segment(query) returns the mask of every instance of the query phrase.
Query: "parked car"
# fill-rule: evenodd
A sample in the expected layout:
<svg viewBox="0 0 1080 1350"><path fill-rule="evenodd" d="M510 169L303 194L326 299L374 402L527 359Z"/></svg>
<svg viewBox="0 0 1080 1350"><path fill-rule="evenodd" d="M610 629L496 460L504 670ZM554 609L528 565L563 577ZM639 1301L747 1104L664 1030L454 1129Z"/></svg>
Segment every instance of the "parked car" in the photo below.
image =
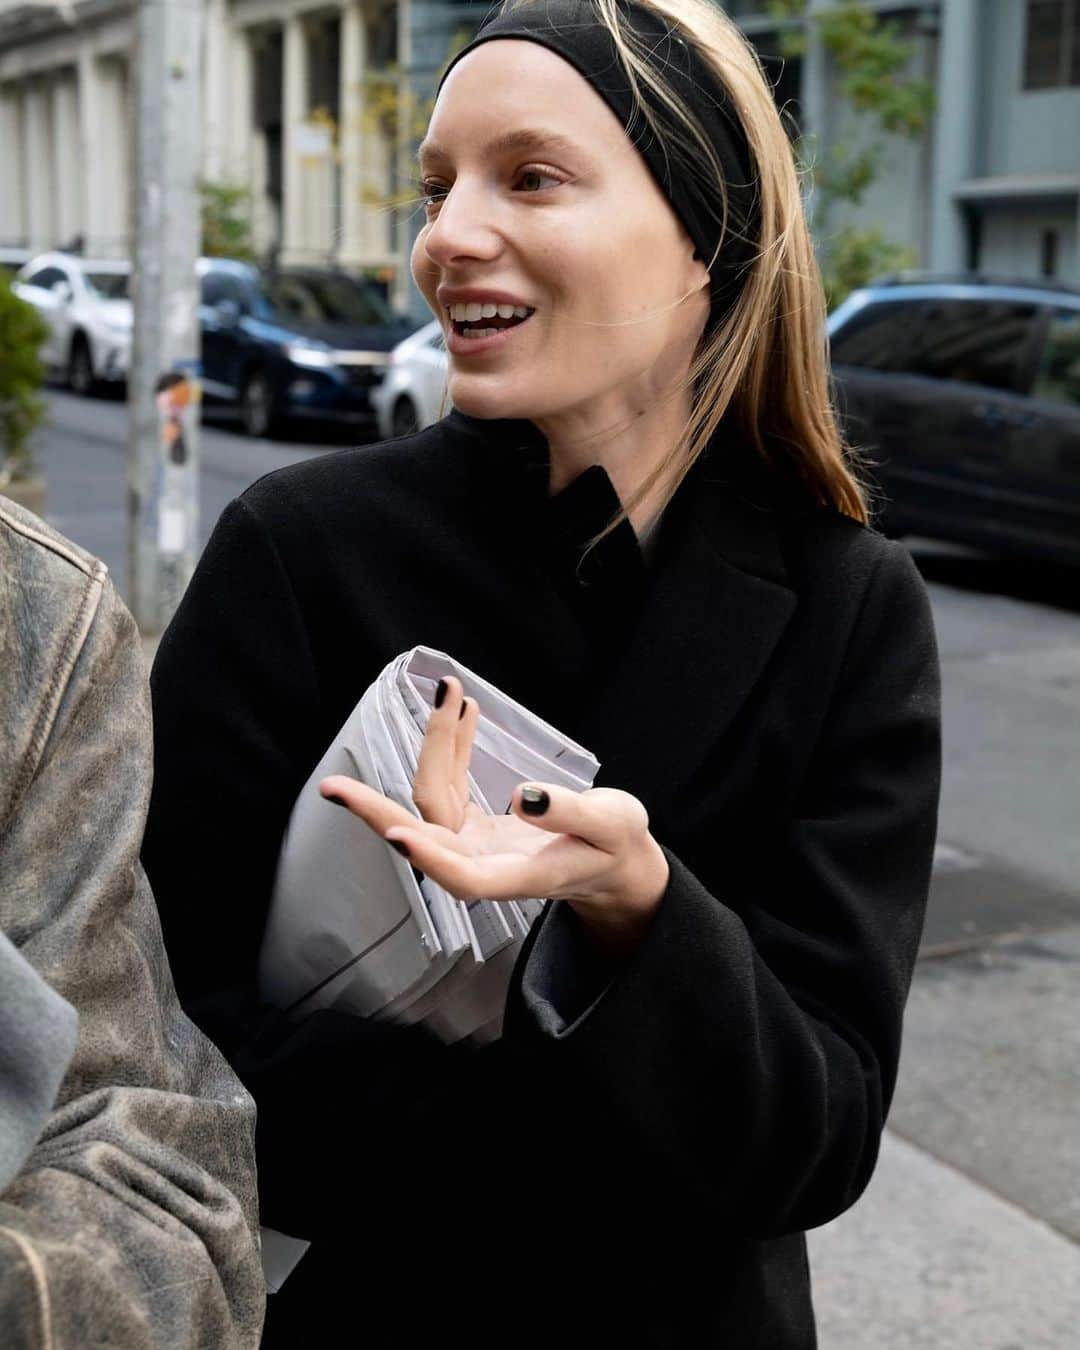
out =
<svg viewBox="0 0 1080 1350"><path fill-rule="evenodd" d="M828 327L841 418L849 441L866 449L883 501L882 524L889 533L914 533L1080 565L1080 288L1041 281L898 274L853 293L830 317Z"/></svg>
<svg viewBox="0 0 1080 1350"><path fill-rule="evenodd" d="M378 419L379 435L384 438L403 436L434 423L442 416L445 410L448 361L444 343L442 326L437 320L433 320L396 346L391 353L388 373L380 385L373 391L372 400Z"/></svg>
<svg viewBox="0 0 1080 1350"><path fill-rule="evenodd" d="M132 308L129 293L130 261L92 259L61 252L50 252L35 256L17 271L12 290L35 308L48 323L50 334L41 350L41 358L50 371L63 377L74 391L87 396L104 384L126 381L130 360L132 329Z"/></svg>
<svg viewBox="0 0 1080 1350"><path fill-rule="evenodd" d="M374 430L377 422L370 396L386 376L390 352L415 325L393 313L377 287L336 270L297 266L265 271L250 264L217 257L199 260L203 388L206 402L238 406L246 429L252 436L272 436L291 418Z"/></svg>

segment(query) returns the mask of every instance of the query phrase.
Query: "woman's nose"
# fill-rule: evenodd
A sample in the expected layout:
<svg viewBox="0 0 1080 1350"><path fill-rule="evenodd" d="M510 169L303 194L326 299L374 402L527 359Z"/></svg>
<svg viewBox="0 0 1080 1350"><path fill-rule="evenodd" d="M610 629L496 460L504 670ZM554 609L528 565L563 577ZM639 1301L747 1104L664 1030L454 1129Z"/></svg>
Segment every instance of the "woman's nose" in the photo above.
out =
<svg viewBox="0 0 1080 1350"><path fill-rule="evenodd" d="M497 256L502 245L492 212L483 192L459 181L445 194L425 236L425 249L428 256L442 268L467 258L489 260Z"/></svg>

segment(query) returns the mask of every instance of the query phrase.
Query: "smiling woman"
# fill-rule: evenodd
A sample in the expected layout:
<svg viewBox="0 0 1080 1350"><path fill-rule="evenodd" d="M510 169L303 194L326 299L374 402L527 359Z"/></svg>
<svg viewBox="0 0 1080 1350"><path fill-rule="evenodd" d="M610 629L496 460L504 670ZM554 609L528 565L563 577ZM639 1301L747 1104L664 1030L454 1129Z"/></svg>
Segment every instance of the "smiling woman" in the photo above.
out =
<svg viewBox="0 0 1080 1350"><path fill-rule="evenodd" d="M453 412L427 431L271 474L229 506L155 661L156 775L145 853L185 1006L223 1046L258 1101L262 1222L313 1244L268 1310L266 1346L333 1341L346 1318L367 1346L598 1344L812 1350L815 1336L803 1231L852 1205L869 1180L896 1078L903 1008L922 924L935 832L940 763L937 660L926 592L908 554L867 527L867 507L830 407L823 297L790 148L756 55L712 0L509 0L455 59L439 88L419 167L426 218L412 253L412 274L446 335ZM283 835L298 793L369 685L396 655L420 644L446 652L596 754L602 767L590 792L523 783L505 817L486 817L461 794L477 712L449 680L430 721L411 805L346 778L326 781L324 792L460 899L547 898L506 991L503 1038L488 1046L436 1044L422 1031L325 1010L298 1024L259 1002L254 974ZM467 1160L469 1192L440 1181L440 1158Z"/></svg>

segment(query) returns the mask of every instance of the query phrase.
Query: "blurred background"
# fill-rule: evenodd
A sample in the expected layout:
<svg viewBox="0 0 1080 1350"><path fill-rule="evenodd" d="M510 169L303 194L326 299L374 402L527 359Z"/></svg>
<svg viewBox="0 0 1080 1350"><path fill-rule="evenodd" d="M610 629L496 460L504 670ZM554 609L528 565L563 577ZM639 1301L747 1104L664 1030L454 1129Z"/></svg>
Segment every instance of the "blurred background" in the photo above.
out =
<svg viewBox="0 0 1080 1350"><path fill-rule="evenodd" d="M929 583L945 675L945 779L931 908L909 1007L902 1073L877 1175L859 1206L810 1238L822 1349L1059 1350L1080 1345L1080 277L1080 0L745 0L725 6L760 55L797 155L826 289L837 400L848 439L865 451L878 502L878 528L904 540ZM0 0L0 487L106 561L153 646L222 507L259 475L298 459L409 432L442 415L446 362L439 331L409 278L408 253L421 223L412 164L441 68L476 28L487 6L446 0L52 0Z"/></svg>

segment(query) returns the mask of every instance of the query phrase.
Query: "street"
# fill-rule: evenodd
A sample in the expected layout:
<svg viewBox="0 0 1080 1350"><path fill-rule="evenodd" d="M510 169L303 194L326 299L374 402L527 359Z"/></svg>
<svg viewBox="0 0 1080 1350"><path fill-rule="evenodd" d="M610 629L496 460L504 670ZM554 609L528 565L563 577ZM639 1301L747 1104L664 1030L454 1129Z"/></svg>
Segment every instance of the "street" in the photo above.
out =
<svg viewBox="0 0 1080 1350"><path fill-rule="evenodd" d="M1080 1344L1080 802L1080 590L1075 573L1047 566L1011 563L919 539L907 541L929 586L938 629L944 681L945 772L935 879L920 961L908 1007L904 1057L879 1169L867 1194L852 1212L810 1236L821 1347L825 1350L1060 1350ZM84 400L50 388L50 420L39 442L51 523L105 561L126 594L126 405L115 399ZM201 542L228 501L267 471L334 446L252 441L224 422L202 426Z"/></svg>

